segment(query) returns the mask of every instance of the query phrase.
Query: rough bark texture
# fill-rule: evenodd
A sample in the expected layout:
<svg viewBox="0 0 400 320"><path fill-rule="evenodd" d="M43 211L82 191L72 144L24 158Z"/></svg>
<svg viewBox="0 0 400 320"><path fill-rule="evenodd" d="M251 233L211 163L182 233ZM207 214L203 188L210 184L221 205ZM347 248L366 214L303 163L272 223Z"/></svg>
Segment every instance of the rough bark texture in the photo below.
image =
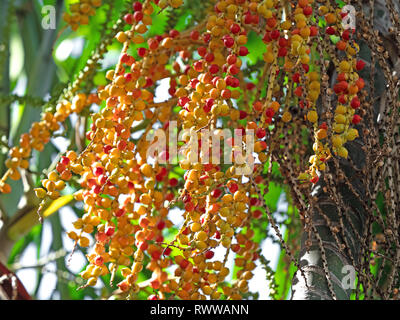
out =
<svg viewBox="0 0 400 320"><path fill-rule="evenodd" d="M367 199L368 190L372 190L375 186L366 184L370 179L365 179L365 175L371 175L375 168L366 167L365 143L369 136L362 136L357 140L346 144L351 162L356 165L358 171L346 160L340 160L338 164L340 169L345 175L344 179L338 178L336 167L333 161L329 161L329 169L320 178L319 182L312 191L312 196L316 197L319 209L314 207L312 211L313 235L310 239L305 231L302 240L299 263L304 272L305 278L298 270L293 278L291 299L300 300L327 300L334 299L347 300L353 292L345 276L349 274L349 269L343 268L348 265L358 271L361 266L361 259L360 254L362 246L369 246L364 236L369 232L366 221L371 218L366 210L365 203L371 203L375 199ZM389 34L390 21L386 0L380 1L367 1L367 5L363 9L364 15L368 17L371 12L370 3L374 5L374 29L378 30L383 39L385 49L389 52L392 71L398 71L400 62L399 54L400 48L396 45L395 37L400 35ZM368 65L363 77L373 76L372 87L373 96L377 97L376 101L370 101L370 108L374 108L374 125L376 125L380 109L385 102L385 78L377 62L375 66ZM366 61L371 61L371 52L370 47L365 42L361 47L360 57ZM329 190L325 182L333 177L336 181L336 190ZM347 178L352 186L352 191L343 181ZM397 11L400 7L397 1L394 5ZM357 21L357 29L362 25ZM307 242L308 238L312 241L311 245ZM371 86L366 89L371 93ZM331 79L336 75L330 73ZM340 231L332 233L332 229ZM361 19L359 14L356 19ZM349 3L354 4L355 0ZM344 212L343 208L348 208Z"/></svg>
<svg viewBox="0 0 400 320"><path fill-rule="evenodd" d="M344 300L349 299L352 291L347 281L342 281L344 276L348 274L348 270L344 269L345 266L354 266L354 260L358 265L360 245L359 240L362 235L365 218L361 204L357 198L348 188L345 183L339 183L337 187L337 191L347 206L353 210L346 213L340 211L340 210L332 199L329 193L323 191L325 186L324 180L321 179L312 192L312 196L317 197L319 207L322 213L318 209L314 209L312 218L313 222L315 235L312 239L312 244L308 252L306 242L308 238L308 234L304 233L302 237L302 242L300 254L300 265L303 269L305 276L306 280L298 272L294 278L292 288L292 299L309 300L323 300L332 299L324 268L326 262L336 299ZM340 166L346 173L347 177L361 197L365 197L365 186L359 183L359 173L355 172L342 161ZM351 159L359 159L356 163L363 164L363 154L359 146L353 143L349 151ZM327 223L326 216L332 225L340 226L343 222L344 228L343 234L333 234ZM335 239L335 235L341 239L340 243L347 243L349 247L345 249L340 248ZM322 244L326 257L326 261L323 260L320 244ZM308 288L304 284L307 279Z"/></svg>

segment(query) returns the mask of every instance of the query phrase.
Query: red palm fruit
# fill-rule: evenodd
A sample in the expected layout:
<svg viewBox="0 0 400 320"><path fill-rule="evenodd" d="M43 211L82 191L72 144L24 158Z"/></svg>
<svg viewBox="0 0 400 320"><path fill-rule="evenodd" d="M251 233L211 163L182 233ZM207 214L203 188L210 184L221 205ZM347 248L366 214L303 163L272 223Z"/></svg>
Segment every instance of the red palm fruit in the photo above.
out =
<svg viewBox="0 0 400 320"><path fill-rule="evenodd" d="M336 29L334 27L330 26L326 28L326 33L329 35L334 35L336 33Z"/></svg>
<svg viewBox="0 0 400 320"><path fill-rule="evenodd" d="M124 21L128 24L133 24L133 15L129 13L125 15L123 19L124 19Z"/></svg>
<svg viewBox="0 0 400 320"><path fill-rule="evenodd" d="M141 11L143 7L141 2L137 1L133 3L132 6L134 11Z"/></svg>
<svg viewBox="0 0 400 320"><path fill-rule="evenodd" d="M247 113L246 111L240 110L239 113L239 119L241 120L246 118L248 114ZM243 134L244 136L244 133Z"/></svg>
<svg viewBox="0 0 400 320"><path fill-rule="evenodd" d="M230 48L234 45L234 39L232 37L228 36L229 37L225 37L224 41L223 39L224 45L225 47Z"/></svg>
<svg viewBox="0 0 400 320"><path fill-rule="evenodd" d="M147 51L147 49L143 47L141 47L137 49L137 52L140 57L144 57L146 55Z"/></svg>
<svg viewBox="0 0 400 320"><path fill-rule="evenodd" d="M179 36L180 33L178 33L180 32L174 29L172 29L171 31L170 29L169 35L171 38L175 38L175 37Z"/></svg>
<svg viewBox="0 0 400 320"><path fill-rule="evenodd" d="M356 68L358 71L362 70L365 66L366 63L362 60L358 60L356 64Z"/></svg>
<svg viewBox="0 0 400 320"><path fill-rule="evenodd" d="M239 33L241 29L239 25L237 23L233 23L230 28L230 31L234 34L235 34Z"/></svg>
<svg viewBox="0 0 400 320"><path fill-rule="evenodd" d="M116 217L120 217L124 215L126 211L125 210L124 208L119 208L119 209L115 211L115 215Z"/></svg>
<svg viewBox="0 0 400 320"><path fill-rule="evenodd" d="M185 210L189 212L192 212L193 211L195 207L193 203L191 202L187 202L185 205Z"/></svg>
<svg viewBox="0 0 400 320"><path fill-rule="evenodd" d="M202 72L203 70L203 62L201 61L196 61L193 65L194 69L198 72Z"/></svg>
<svg viewBox="0 0 400 320"><path fill-rule="evenodd" d="M267 31L264 36L262 40L264 41L262 42L268 43L272 41L272 38L270 37L270 33L271 32Z"/></svg>
<svg viewBox="0 0 400 320"><path fill-rule="evenodd" d="M204 57L204 59L207 60L205 61L209 63L212 62L215 58L215 57L213 53L206 53Z"/></svg>
<svg viewBox="0 0 400 320"><path fill-rule="evenodd" d="M199 39L200 34L199 31L195 30L193 30L190 34L191 39L195 41Z"/></svg>
<svg viewBox="0 0 400 320"><path fill-rule="evenodd" d="M232 65L236 63L237 61L237 56L233 54L230 54L227 58L227 63L230 65Z"/></svg>
<svg viewBox="0 0 400 320"><path fill-rule="evenodd" d="M303 8L303 11L304 15L308 16L312 14L313 10L311 6L307 6Z"/></svg>
<svg viewBox="0 0 400 320"><path fill-rule="evenodd" d="M273 18L268 18L267 20L267 24L270 28L274 28L276 26L277 22L276 18L272 17Z"/></svg>
<svg viewBox="0 0 400 320"><path fill-rule="evenodd" d="M274 109L271 107L270 107L266 109L265 114L267 117L273 117L275 113Z"/></svg>
<svg viewBox="0 0 400 320"><path fill-rule="evenodd" d="M336 45L337 49L343 51L346 49L347 43L344 41L341 40L337 42Z"/></svg>
<svg viewBox="0 0 400 320"><path fill-rule="evenodd" d="M328 126L327 128L327 124L328 123L325 122L321 123L319 127L320 129L324 129L327 130Z"/></svg>
<svg viewBox="0 0 400 320"><path fill-rule="evenodd" d="M244 17L244 23L247 24L251 24L252 22L252 17L250 12L247 12Z"/></svg>
<svg viewBox="0 0 400 320"><path fill-rule="evenodd" d="M342 95L339 96L338 100L341 104L345 104L347 101L347 96L342 94Z"/></svg>
<svg viewBox="0 0 400 320"><path fill-rule="evenodd" d="M228 188L231 193L235 193L238 189L238 185L235 183L231 183Z"/></svg>
<svg viewBox="0 0 400 320"><path fill-rule="evenodd" d="M109 226L105 229L105 235L109 236L109 237L113 235L115 231L115 227Z"/></svg>
<svg viewBox="0 0 400 320"><path fill-rule="evenodd" d="M198 48L197 51L200 56L203 57L205 56L207 52L207 48L203 46L202 46Z"/></svg>
<svg viewBox="0 0 400 320"><path fill-rule="evenodd" d="M318 33L318 28L315 26L311 26L310 29L310 36L316 36Z"/></svg>
<svg viewBox="0 0 400 320"><path fill-rule="evenodd" d="M270 34L271 39L276 40L280 37L280 33L279 30L272 30Z"/></svg>
<svg viewBox="0 0 400 320"><path fill-rule="evenodd" d="M235 75L240 71L236 64L229 66L228 71L229 74L234 75Z"/></svg>
<svg viewBox="0 0 400 320"><path fill-rule="evenodd" d="M215 74L218 73L219 69L218 65L214 64L213 64L209 67L209 71L211 74Z"/></svg>
<svg viewBox="0 0 400 320"><path fill-rule="evenodd" d="M312 182L314 184L318 182L319 178L320 177L317 176L313 177L311 180L310 178L310 182Z"/></svg>
<svg viewBox="0 0 400 320"><path fill-rule="evenodd" d="M214 252L210 250L205 253L205 258L208 259L212 259L214 256Z"/></svg>
<svg viewBox="0 0 400 320"><path fill-rule="evenodd" d="M246 89L248 90L252 90L256 88L256 85L253 83L251 82L246 84Z"/></svg>
<svg viewBox="0 0 400 320"><path fill-rule="evenodd" d="M288 40L282 37L280 38L278 43L280 47L286 47L288 44Z"/></svg>
<svg viewBox="0 0 400 320"><path fill-rule="evenodd" d="M68 157L64 156L62 156L60 162L66 166L68 166L69 162L70 164L70 159Z"/></svg>
<svg viewBox="0 0 400 320"><path fill-rule="evenodd" d="M231 98L231 91L228 89L224 89L223 91L222 89L221 96L222 98L226 100Z"/></svg>
<svg viewBox="0 0 400 320"><path fill-rule="evenodd" d="M220 189L215 189L211 192L211 196L215 198L217 198L221 196L222 192Z"/></svg>
<svg viewBox="0 0 400 320"><path fill-rule="evenodd" d="M181 264L179 264L182 269L186 269L189 265L189 261L185 259L184 259L179 263Z"/></svg>
<svg viewBox="0 0 400 320"><path fill-rule="evenodd" d="M344 73L339 73L337 79L339 82L342 81L346 81L347 79L347 75Z"/></svg>
<svg viewBox="0 0 400 320"><path fill-rule="evenodd" d="M252 212L252 216L256 219L258 219L262 217L262 211L261 211L257 209L258 210L256 210Z"/></svg>
<svg viewBox="0 0 400 320"><path fill-rule="evenodd" d="M251 18L251 23L257 25L259 22L259 15L255 14L257 15L252 15Z"/></svg>
<svg viewBox="0 0 400 320"><path fill-rule="evenodd" d="M157 224L156 226L158 230L163 230L166 226L166 224L164 220L160 220Z"/></svg>
<svg viewBox="0 0 400 320"><path fill-rule="evenodd" d="M104 263L104 258L102 256L98 255L94 260L95 265L100 266Z"/></svg>
<svg viewBox="0 0 400 320"><path fill-rule="evenodd" d="M356 84L359 89L360 90L364 88L365 84L364 80L361 78L359 78L356 82Z"/></svg>
<svg viewBox="0 0 400 320"><path fill-rule="evenodd" d="M239 55L242 56L246 56L249 52L247 48L248 47L241 46L239 49Z"/></svg>
<svg viewBox="0 0 400 320"><path fill-rule="evenodd" d="M288 53L287 48L283 47L280 47L278 50L278 57L285 57L287 54Z"/></svg>
<svg viewBox="0 0 400 320"><path fill-rule="evenodd" d="M352 122L353 124L357 124L361 121L361 117L359 115L355 114L354 116L353 114Z"/></svg>
<svg viewBox="0 0 400 320"><path fill-rule="evenodd" d="M258 128L256 131L256 135L259 139L263 139L261 138L265 137L266 133L264 129L262 128Z"/></svg>
<svg viewBox="0 0 400 320"><path fill-rule="evenodd" d="M302 88L303 87L299 86L294 90L294 94L299 97L301 97L302 93Z"/></svg>
<svg viewBox="0 0 400 320"><path fill-rule="evenodd" d="M204 43L208 43L209 42L211 38L211 34L210 33L206 33L203 35L203 39Z"/></svg>
<svg viewBox="0 0 400 320"><path fill-rule="evenodd" d="M342 39L346 41L348 41L350 37L350 31L347 29L343 31L342 34Z"/></svg>
<svg viewBox="0 0 400 320"><path fill-rule="evenodd" d="M354 97L351 101L351 107L355 109L359 108L360 106L360 102L358 98L359 97Z"/></svg>

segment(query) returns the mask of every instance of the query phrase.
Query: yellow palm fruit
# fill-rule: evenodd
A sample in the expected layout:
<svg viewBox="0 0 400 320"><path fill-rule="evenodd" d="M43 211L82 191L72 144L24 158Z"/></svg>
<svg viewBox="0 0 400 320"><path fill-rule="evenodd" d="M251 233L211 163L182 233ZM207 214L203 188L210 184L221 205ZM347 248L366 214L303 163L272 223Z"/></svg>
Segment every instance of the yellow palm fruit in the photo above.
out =
<svg viewBox="0 0 400 320"><path fill-rule="evenodd" d="M348 150L344 147L343 146L339 148L337 152L337 153L340 157L347 158L348 156Z"/></svg>
<svg viewBox="0 0 400 320"><path fill-rule="evenodd" d="M310 91L308 95L308 96L311 101L316 101L318 99L319 95L319 89L318 91L316 90L310 90Z"/></svg>
<svg viewBox="0 0 400 320"><path fill-rule="evenodd" d="M343 141L341 137L342 136L336 135L335 134L332 138L332 145L337 148L342 146L343 145Z"/></svg>
<svg viewBox="0 0 400 320"><path fill-rule="evenodd" d="M318 14L322 16L323 15L327 14L329 11L328 7L324 6L320 6L318 9Z"/></svg>
<svg viewBox="0 0 400 320"><path fill-rule="evenodd" d="M286 123L290 121L291 121L292 117L291 113L287 111L285 111L282 116L282 121Z"/></svg>
<svg viewBox="0 0 400 320"><path fill-rule="evenodd" d="M336 133L342 133L344 130L345 129L344 124L339 124L337 123L333 125L333 131Z"/></svg>
<svg viewBox="0 0 400 320"><path fill-rule="evenodd" d="M317 81L319 80L319 76L317 72L313 71L312 71L310 72L309 73L309 77L310 81Z"/></svg>
<svg viewBox="0 0 400 320"><path fill-rule="evenodd" d="M318 90L319 92L320 88L320 82L315 80L313 80L310 84L310 89L314 90Z"/></svg>
<svg viewBox="0 0 400 320"><path fill-rule="evenodd" d="M196 232L200 231L201 227L201 224L197 222L195 222L191 224L190 227L190 228L192 232Z"/></svg>
<svg viewBox="0 0 400 320"><path fill-rule="evenodd" d="M346 122L346 117L342 114L336 114L334 118L335 122L341 124L345 124Z"/></svg>
<svg viewBox="0 0 400 320"><path fill-rule="evenodd" d="M281 28L284 30L289 30L291 27L291 21L287 20L281 23Z"/></svg>
<svg viewBox="0 0 400 320"><path fill-rule="evenodd" d="M44 198L46 195L46 191L42 188L35 188L34 191L35 191L35 195L40 199Z"/></svg>
<svg viewBox="0 0 400 320"><path fill-rule="evenodd" d="M140 168L141 173L145 176L148 177L152 176L153 172L153 168L150 166L152 165L150 165L146 163L147 164L143 164Z"/></svg>
<svg viewBox="0 0 400 320"><path fill-rule="evenodd" d="M127 41L128 38L125 32L121 31L119 32L117 32L119 33L115 36L118 41L122 43L126 41Z"/></svg>
<svg viewBox="0 0 400 320"><path fill-rule="evenodd" d="M274 7L274 1L272 0L265 0L264 3L267 8L270 9Z"/></svg>
<svg viewBox="0 0 400 320"><path fill-rule="evenodd" d="M327 137L327 130L325 129L319 129L317 132L317 137L319 140L323 139Z"/></svg>
<svg viewBox="0 0 400 320"><path fill-rule="evenodd" d="M340 62L339 66L339 70L342 72L347 72L349 71L351 66L349 62L345 60L344 60Z"/></svg>
<svg viewBox="0 0 400 320"><path fill-rule="evenodd" d="M347 111L347 107L346 107L342 105L338 105L335 111L335 113L340 114L345 114Z"/></svg>
<svg viewBox="0 0 400 320"><path fill-rule="evenodd" d="M349 129L346 135L346 137L348 141L352 141L358 137L359 137L359 134L357 129L356 129L353 128Z"/></svg>
<svg viewBox="0 0 400 320"><path fill-rule="evenodd" d="M310 122L315 123L318 119L318 115L316 111L312 110L310 110L307 114L307 118Z"/></svg>
<svg viewBox="0 0 400 320"><path fill-rule="evenodd" d="M264 53L263 58L263 60L267 63L272 63L274 60L274 54L270 51L266 51L268 52Z"/></svg>
<svg viewBox="0 0 400 320"><path fill-rule="evenodd" d="M79 246L84 247L88 247L90 242L88 238L84 237L80 237L78 242Z"/></svg>

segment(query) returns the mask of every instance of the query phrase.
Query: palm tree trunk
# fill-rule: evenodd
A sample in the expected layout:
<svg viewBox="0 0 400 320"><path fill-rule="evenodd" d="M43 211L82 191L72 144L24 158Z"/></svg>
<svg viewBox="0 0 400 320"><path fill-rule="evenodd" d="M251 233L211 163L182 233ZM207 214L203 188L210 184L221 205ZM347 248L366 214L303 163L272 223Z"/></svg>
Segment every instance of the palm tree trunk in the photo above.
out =
<svg viewBox="0 0 400 320"><path fill-rule="evenodd" d="M354 283L351 278L359 263L360 242L365 222L364 212L358 197L343 183L338 184L336 192L340 194L339 198L343 199L344 204L352 210L343 213L342 208L332 199L330 192L323 192L327 186L324 179L320 179L321 183L317 184L312 192L312 197L317 197L318 205L313 209L312 224L313 237L308 240L308 234L303 232L299 264L303 271L304 277L298 273L294 276L292 287L292 299L301 300L316 300L339 299L344 300L349 299ZM363 199L365 195L365 187L361 184L357 184L359 173L347 168L345 163L340 163L341 168L346 172L348 180L353 183L354 188ZM350 153L350 157L360 156L360 162L363 156L359 153L360 147L356 145Z"/></svg>
<svg viewBox="0 0 400 320"><path fill-rule="evenodd" d="M365 279L370 276L369 265L363 258L363 249L368 248L370 244L371 224L373 217L371 208L375 199L370 197L376 185L371 185L373 173L381 169L371 166L373 159L368 159L370 152L367 147L371 145L372 136L365 129L360 134L360 138L345 145L349 152L350 161L333 159L329 161L328 168L313 189L312 194L316 202L311 209L312 215L311 237L308 232L303 233L299 259L299 264L303 272L296 271L292 284L292 300L328 300L333 299L348 300L354 288L354 282L356 274L360 283L366 283L371 279ZM370 0L362 5L361 1L349 1L358 10L356 31L366 32L366 20L373 21L373 26L383 38L383 46L388 52L390 57L387 63L392 71L400 72L400 49L399 34L388 33L391 21L388 6L400 12L398 3L393 5L391 0ZM365 42L361 43L360 58L367 62L367 66L362 75L367 84L371 79L371 85L366 89L369 93L367 100L373 110L370 124L376 127L368 129L378 132L377 123L378 115L388 95L385 85L389 83L388 72L385 73L384 62L380 63L378 55L370 38L364 38ZM379 296L386 296L379 292L379 288L375 288ZM385 132L380 132L377 137L384 136ZM394 92L392 96L398 98L398 93ZM334 72L329 78L335 79ZM370 101L375 97L379 97L374 101ZM396 268L396 263L393 268L394 272ZM373 18L369 20L371 13Z"/></svg>

